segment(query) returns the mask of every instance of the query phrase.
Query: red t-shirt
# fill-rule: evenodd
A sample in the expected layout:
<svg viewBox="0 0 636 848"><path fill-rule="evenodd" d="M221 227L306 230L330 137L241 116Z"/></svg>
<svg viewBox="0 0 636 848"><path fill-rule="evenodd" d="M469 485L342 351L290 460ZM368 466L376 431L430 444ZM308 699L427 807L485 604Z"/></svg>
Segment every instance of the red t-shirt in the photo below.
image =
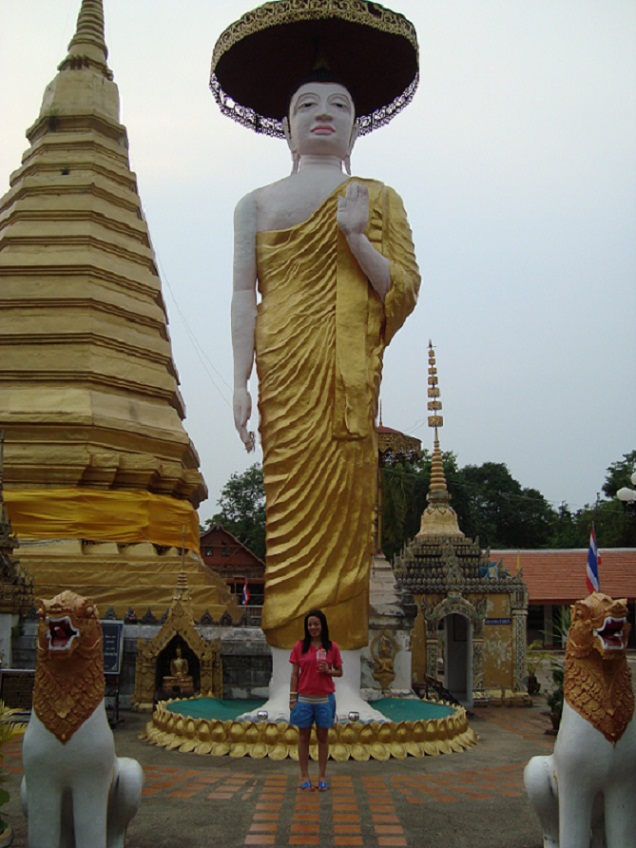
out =
<svg viewBox="0 0 636 848"><path fill-rule="evenodd" d="M310 645L306 653L302 653L303 640L296 643L291 653L289 662L299 665L298 694L311 696L326 695L335 692L335 685L333 677L326 673L322 673L318 671L317 649ZM339 668L343 665L338 645L332 641L331 647L326 654L326 662L329 667Z"/></svg>

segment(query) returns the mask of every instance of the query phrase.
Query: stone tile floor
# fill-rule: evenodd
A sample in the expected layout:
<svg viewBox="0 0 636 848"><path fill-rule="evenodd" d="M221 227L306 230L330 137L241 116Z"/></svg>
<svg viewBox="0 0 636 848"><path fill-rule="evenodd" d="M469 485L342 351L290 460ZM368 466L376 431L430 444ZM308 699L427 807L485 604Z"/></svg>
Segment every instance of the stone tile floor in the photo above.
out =
<svg viewBox="0 0 636 848"><path fill-rule="evenodd" d="M545 734L550 725L542 702L531 708L479 708L470 722L480 737L479 745L461 754L366 763L329 763L330 791L323 793L298 791L298 763L182 754L148 745L137 738L147 718L130 712L115 733L118 754L138 758L146 775L141 809L128 830L128 848L206 848L213 845L241 848L245 846L363 846L367 848L454 848L540 848L540 829L526 801L522 778L523 768L531 755L551 752L554 737ZM4 747L4 767L11 799L6 809L15 834L14 848L26 847L26 829L18 801L21 772L21 741L13 740Z"/></svg>

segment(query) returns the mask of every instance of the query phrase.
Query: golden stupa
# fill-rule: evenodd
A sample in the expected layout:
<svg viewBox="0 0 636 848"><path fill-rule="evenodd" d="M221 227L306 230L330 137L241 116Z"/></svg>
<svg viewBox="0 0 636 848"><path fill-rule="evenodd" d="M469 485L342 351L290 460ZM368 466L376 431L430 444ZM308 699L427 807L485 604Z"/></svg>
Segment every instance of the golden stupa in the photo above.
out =
<svg viewBox="0 0 636 848"><path fill-rule="evenodd" d="M95 598L103 611L162 614L170 606L182 546L188 549L186 565L195 611L216 617L237 609L222 581L205 568L198 555L198 504L208 496L196 451L183 426L185 411L171 350L160 280L134 173L129 168L127 133L119 118L119 94L107 61L102 0L82 0L75 33L56 76L45 91L39 116L26 133L30 145L10 180L10 189L0 201L0 300L2 335L0 425L5 431L5 500L14 531L20 539L22 563L34 577L36 596L50 597L66 587Z"/></svg>
<svg viewBox="0 0 636 848"><path fill-rule="evenodd" d="M445 477L439 440L438 429L443 426L442 406L438 381L435 353L431 340L429 341L428 356L428 409L432 414L428 416L428 425L434 429L434 447L432 457L430 482L427 503L422 515L420 529L415 538L419 540L433 537L448 538L463 538L464 534L459 527L456 511L450 506L450 498Z"/></svg>

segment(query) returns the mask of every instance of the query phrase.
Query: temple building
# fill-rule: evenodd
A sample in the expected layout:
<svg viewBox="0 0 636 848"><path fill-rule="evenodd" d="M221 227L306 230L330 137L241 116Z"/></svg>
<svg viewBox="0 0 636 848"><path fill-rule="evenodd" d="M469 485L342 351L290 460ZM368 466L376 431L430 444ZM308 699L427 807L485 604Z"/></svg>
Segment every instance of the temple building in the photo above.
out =
<svg viewBox="0 0 636 848"><path fill-rule="evenodd" d="M66 587L94 598L104 612L109 608L117 615L163 615L170 605L183 549L194 614L216 620L229 611L233 619L240 614L224 582L200 562L197 506L208 496L196 451L184 427L185 410L172 353L158 271L134 173L129 168L127 129L120 123L119 94L107 61L102 0L82 0L75 33L55 78L45 89L40 113L26 134L30 144L0 203L0 308L3 314L0 425L5 432L4 496L12 527L20 542L22 564L33 577L36 597L50 597Z"/></svg>
<svg viewBox="0 0 636 848"><path fill-rule="evenodd" d="M490 554L481 550L479 541L466 538L459 526L457 514L451 505L444 472L438 432L443 425L442 409L434 348L429 341L429 426L434 429L434 446L429 490L419 532L394 561L394 570L403 589L413 595L417 608L417 615L412 633L412 668L413 684L418 691L426 691L428 685L442 677L444 687L456 699L467 706L484 701L515 704L530 703L525 691L526 663L526 625L528 594L520 572L507 571L498 563L492 564Z"/></svg>

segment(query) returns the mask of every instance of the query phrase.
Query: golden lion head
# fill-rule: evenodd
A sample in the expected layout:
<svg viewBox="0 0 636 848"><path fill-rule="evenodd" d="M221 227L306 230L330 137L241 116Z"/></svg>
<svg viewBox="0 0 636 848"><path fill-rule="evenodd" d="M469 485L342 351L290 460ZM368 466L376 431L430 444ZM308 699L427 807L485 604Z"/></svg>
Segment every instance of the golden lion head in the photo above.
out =
<svg viewBox="0 0 636 848"><path fill-rule="evenodd" d="M97 652L102 653L102 631L97 608L92 599L83 597L71 591L65 590L51 600L40 600L38 608L39 623L38 630L38 661L63 661L72 656L87 656Z"/></svg>
<svg viewBox="0 0 636 848"><path fill-rule="evenodd" d="M605 660L609 661L619 659L625 656L631 626L627 620L628 611L626 599L614 599L602 593L594 592L585 599L577 601L571 608L571 621L567 643L567 653L576 657L585 657L595 651Z"/></svg>

